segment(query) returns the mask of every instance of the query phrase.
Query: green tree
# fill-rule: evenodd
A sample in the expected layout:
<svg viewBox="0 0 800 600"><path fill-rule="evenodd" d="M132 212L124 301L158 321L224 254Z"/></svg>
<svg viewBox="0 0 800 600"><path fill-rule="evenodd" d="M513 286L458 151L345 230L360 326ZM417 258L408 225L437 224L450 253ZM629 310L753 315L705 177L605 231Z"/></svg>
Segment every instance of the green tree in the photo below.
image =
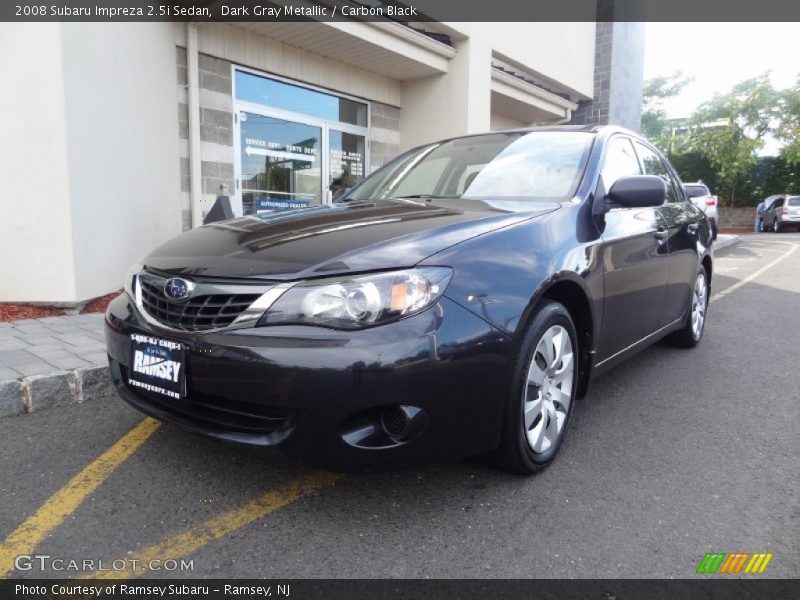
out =
<svg viewBox="0 0 800 600"><path fill-rule="evenodd" d="M800 77L794 85L782 93L781 102L782 106L780 122L776 131L776 137L786 144L781 151L781 156L789 163L796 163L800 161Z"/></svg>
<svg viewBox="0 0 800 600"><path fill-rule="evenodd" d="M769 80L769 73L743 81L733 87L728 93L715 95L711 100L700 106L690 119L686 148L706 156L715 171L721 196L727 199L730 206L737 204L737 193L758 161L758 151L763 147L764 137L773 131L780 120L781 110L781 94L774 89ZM751 199L743 196L742 201L749 204Z"/></svg>
<svg viewBox="0 0 800 600"><path fill-rule="evenodd" d="M664 100L678 95L693 79L685 76L679 71L669 75L655 77L646 81L643 87L643 102L641 128L642 134L665 153L670 153L670 139L672 135L671 125L663 106Z"/></svg>

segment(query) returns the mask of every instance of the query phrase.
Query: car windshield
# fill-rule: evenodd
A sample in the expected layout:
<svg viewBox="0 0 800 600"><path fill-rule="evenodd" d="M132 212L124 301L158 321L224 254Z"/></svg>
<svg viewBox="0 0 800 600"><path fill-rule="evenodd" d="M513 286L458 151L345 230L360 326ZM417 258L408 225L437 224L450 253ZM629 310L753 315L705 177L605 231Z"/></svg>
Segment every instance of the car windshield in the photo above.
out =
<svg viewBox="0 0 800 600"><path fill-rule="evenodd" d="M584 132L504 132L457 139L421 147L401 156L366 179L348 195L347 200L370 200L396 198L503 199L529 201L563 201L572 197L580 181L594 136Z"/></svg>
<svg viewBox="0 0 800 600"><path fill-rule="evenodd" d="M791 196L787 198L786 203L787 206L800 206L800 196Z"/></svg>
<svg viewBox="0 0 800 600"><path fill-rule="evenodd" d="M699 197L709 195L709 191L707 187L703 185L684 185L686 191L691 198Z"/></svg>

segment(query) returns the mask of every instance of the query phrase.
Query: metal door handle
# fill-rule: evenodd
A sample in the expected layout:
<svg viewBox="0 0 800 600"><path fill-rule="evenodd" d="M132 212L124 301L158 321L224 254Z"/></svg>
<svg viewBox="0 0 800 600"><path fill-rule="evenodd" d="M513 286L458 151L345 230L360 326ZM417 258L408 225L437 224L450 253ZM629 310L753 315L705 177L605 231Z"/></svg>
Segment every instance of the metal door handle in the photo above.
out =
<svg viewBox="0 0 800 600"><path fill-rule="evenodd" d="M662 241L666 239L668 235L668 231L660 230L655 233L656 240Z"/></svg>
<svg viewBox="0 0 800 600"><path fill-rule="evenodd" d="M687 225L687 231L692 234L697 233L699 227L697 223L691 223Z"/></svg>

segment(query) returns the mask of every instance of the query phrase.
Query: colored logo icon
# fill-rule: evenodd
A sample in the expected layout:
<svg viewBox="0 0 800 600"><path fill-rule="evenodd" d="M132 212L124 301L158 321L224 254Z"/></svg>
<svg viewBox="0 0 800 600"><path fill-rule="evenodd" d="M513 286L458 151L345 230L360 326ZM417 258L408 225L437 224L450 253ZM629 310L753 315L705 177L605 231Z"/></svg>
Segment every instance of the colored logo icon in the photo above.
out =
<svg viewBox="0 0 800 600"><path fill-rule="evenodd" d="M751 574L760 574L764 572L767 566L773 557L773 553L752 553L739 552L735 553L706 553L695 571L699 574L736 574L740 573Z"/></svg>

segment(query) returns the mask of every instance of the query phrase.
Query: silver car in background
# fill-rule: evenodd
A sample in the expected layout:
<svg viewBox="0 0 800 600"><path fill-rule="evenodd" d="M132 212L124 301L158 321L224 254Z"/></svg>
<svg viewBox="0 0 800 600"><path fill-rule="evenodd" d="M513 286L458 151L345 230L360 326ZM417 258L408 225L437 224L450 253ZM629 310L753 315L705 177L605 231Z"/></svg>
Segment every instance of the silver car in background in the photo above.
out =
<svg viewBox="0 0 800 600"><path fill-rule="evenodd" d="M684 183L684 187L692 203L704 212L711 228L713 239L717 238L719 222L718 203L718 196L712 195L709 189L702 181L692 183Z"/></svg>
<svg viewBox="0 0 800 600"><path fill-rule="evenodd" d="M800 196L778 195L773 195L764 200L764 210L762 214L761 229L762 232L771 231L778 233L785 229L786 225L794 226L797 231L800 231Z"/></svg>

